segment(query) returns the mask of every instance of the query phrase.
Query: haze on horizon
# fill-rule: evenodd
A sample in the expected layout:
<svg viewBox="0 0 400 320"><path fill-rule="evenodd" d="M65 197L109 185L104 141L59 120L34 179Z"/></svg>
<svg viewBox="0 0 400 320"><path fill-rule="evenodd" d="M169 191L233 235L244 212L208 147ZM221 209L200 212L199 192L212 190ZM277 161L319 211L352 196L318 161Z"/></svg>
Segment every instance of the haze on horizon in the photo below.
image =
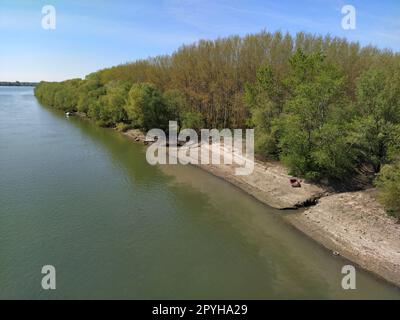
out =
<svg viewBox="0 0 400 320"><path fill-rule="evenodd" d="M80 77L103 68L153 56L171 53L183 44L189 44L202 39L214 39L235 34L242 35L259 32L263 30L289 32L293 34L302 31L317 34L344 37L351 41L358 41L363 45L371 44L398 52L400 47L400 3L396 0L375 1L309 0L298 1L284 0L279 1L263 0L156 0L152 1L140 0L118 0L111 2L104 0L68 0L39 1L27 0L2 0L0 4L0 31L2 35L2 46L0 50L0 81L38 82L42 80L57 81ZM342 17L341 8L349 3L357 9L357 30L344 30L341 25ZM42 29L42 7L46 5L53 5L57 11L57 23L55 31Z"/></svg>

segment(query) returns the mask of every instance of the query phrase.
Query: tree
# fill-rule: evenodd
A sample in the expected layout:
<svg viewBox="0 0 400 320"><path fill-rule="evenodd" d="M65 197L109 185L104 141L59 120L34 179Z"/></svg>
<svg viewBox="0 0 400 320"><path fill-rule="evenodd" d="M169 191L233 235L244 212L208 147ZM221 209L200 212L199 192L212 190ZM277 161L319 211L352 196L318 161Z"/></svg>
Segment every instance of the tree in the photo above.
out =
<svg viewBox="0 0 400 320"><path fill-rule="evenodd" d="M182 120L184 113L188 111L188 106L186 98L184 94L178 90L172 89L164 92L163 96L163 100L165 104L170 121L177 121L180 127L182 126Z"/></svg>
<svg viewBox="0 0 400 320"><path fill-rule="evenodd" d="M346 126L328 122L322 126L320 130L317 131L316 140L318 143L316 147L311 154L312 160L318 170L317 177L326 178L331 181L338 182L345 180L354 176L357 172L357 160L358 154L350 142L347 135L348 129Z"/></svg>
<svg viewBox="0 0 400 320"><path fill-rule="evenodd" d="M124 107L130 121L137 127L145 130L149 130L154 128L167 129L169 120L168 110L163 100L161 92L153 85L148 83L142 83L133 85L128 95L127 101Z"/></svg>
<svg viewBox="0 0 400 320"><path fill-rule="evenodd" d="M276 121L280 137L279 145L281 154L279 158L297 175L301 175L311 179L320 179L325 178L338 180L346 178L354 165L354 158L350 153L346 160L346 154L350 149L344 136L346 127L339 123L335 123L335 110L343 108L346 102L344 98L344 78L341 72L331 64L327 63L325 56L320 51L307 55L299 49L290 60L289 74L284 80L288 96L284 105L284 115Z"/></svg>
<svg viewBox="0 0 400 320"><path fill-rule="evenodd" d="M393 126L400 122L400 89L399 76L400 74L398 70L391 74L382 70L370 69L362 74L362 76L358 79L356 87L357 108L358 116L354 123L354 133L359 139L355 141L362 155L362 161L371 165L375 173L379 172L382 165L388 163L388 154Z"/></svg>
<svg viewBox="0 0 400 320"><path fill-rule="evenodd" d="M302 130L302 121L299 115L293 114L283 114L276 122L280 132L279 147L281 151L280 156L281 161L290 169L291 174L298 176L304 176L310 179L314 179L318 177L318 173L312 165L311 152L311 147L309 134L304 130Z"/></svg>
<svg viewBox="0 0 400 320"><path fill-rule="evenodd" d="M386 208L389 214L397 218L399 224L400 222L400 162L398 159L395 163L388 165L383 166L381 171L378 176L376 181L376 185L380 191L378 199Z"/></svg>
<svg viewBox="0 0 400 320"><path fill-rule="evenodd" d="M182 118L182 129L192 129L198 132L200 132L200 130L204 128L204 122L202 116L199 112L193 111L188 111L183 113Z"/></svg>
<svg viewBox="0 0 400 320"><path fill-rule="evenodd" d="M98 113L98 118L103 126L114 126L118 123L127 121L127 115L124 107L126 103L126 99L131 86L128 82L111 81L105 86L106 94L101 96L100 101Z"/></svg>
<svg viewBox="0 0 400 320"><path fill-rule="evenodd" d="M244 100L250 111L251 117L248 122L248 125L255 128L255 146L256 152L267 157L278 158L279 156L278 141L277 132L273 126L275 119L279 117L283 111L284 97L285 93L282 82L276 78L276 76L270 65L261 68L257 73L257 79L254 85L247 84L245 88Z"/></svg>
<svg viewBox="0 0 400 320"><path fill-rule="evenodd" d="M100 98L100 97L106 93L106 88L101 84L99 76L95 74L87 76L86 79L81 85L78 90L78 100L77 107L78 111L84 113L88 113L90 108L94 109L94 105Z"/></svg>

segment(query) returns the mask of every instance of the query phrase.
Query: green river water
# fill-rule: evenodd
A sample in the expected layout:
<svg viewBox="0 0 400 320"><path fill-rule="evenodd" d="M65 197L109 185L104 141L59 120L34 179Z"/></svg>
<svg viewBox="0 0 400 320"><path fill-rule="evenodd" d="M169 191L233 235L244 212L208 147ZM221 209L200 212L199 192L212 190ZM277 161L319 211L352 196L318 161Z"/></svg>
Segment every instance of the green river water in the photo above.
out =
<svg viewBox="0 0 400 320"><path fill-rule="evenodd" d="M0 87L0 298L49 299L97 298L150 299L332 299L380 298L400 299L400 290L361 270L357 271L357 291L344 291L341 287L341 268L349 262L333 255L285 223L280 212L263 205L233 186L197 168L186 166L170 166L152 167L146 163L144 147L111 130L99 128L87 121L72 117L67 119L64 114L40 106L33 95L33 88L12 88ZM53 291L44 291L41 286L41 270L44 265L53 265L56 269L57 288Z"/></svg>

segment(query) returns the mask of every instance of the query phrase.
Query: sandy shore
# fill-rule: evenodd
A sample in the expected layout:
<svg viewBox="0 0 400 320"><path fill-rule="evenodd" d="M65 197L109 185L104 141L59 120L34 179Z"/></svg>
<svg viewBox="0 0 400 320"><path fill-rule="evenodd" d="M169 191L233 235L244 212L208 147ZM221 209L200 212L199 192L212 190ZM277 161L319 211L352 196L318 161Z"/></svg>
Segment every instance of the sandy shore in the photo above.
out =
<svg viewBox="0 0 400 320"><path fill-rule="evenodd" d="M358 192L336 194L321 199L317 205L308 209L304 212L286 216L289 222L297 228L329 249L338 252L344 257L365 269L376 274L400 287L400 225L396 224L396 220L388 216L376 200L376 190L372 189Z"/></svg>
<svg viewBox="0 0 400 320"><path fill-rule="evenodd" d="M293 188L290 183L290 178L285 169L278 163L264 163L256 161L254 167L254 171L251 175L245 176L236 176L234 173L234 166L230 165L198 165L203 169L217 176L226 180L242 189L260 201L274 208L281 209L295 209L303 207L309 203L314 203L325 194L324 190L317 186L302 182L302 188Z"/></svg>
<svg viewBox="0 0 400 320"><path fill-rule="evenodd" d="M235 176L235 165L197 165L202 169L235 185L265 204L278 209L294 209L315 204L304 210L297 210L284 217L288 222L301 231L333 252L336 252L361 267L400 287L400 225L396 224L396 220L389 217L376 200L376 189L351 193L330 194L318 186L302 182L302 188L293 188L289 181L291 177L283 166L274 162L264 162L254 161L254 172L248 176ZM131 130L123 134L136 141L145 142L145 136L138 130Z"/></svg>

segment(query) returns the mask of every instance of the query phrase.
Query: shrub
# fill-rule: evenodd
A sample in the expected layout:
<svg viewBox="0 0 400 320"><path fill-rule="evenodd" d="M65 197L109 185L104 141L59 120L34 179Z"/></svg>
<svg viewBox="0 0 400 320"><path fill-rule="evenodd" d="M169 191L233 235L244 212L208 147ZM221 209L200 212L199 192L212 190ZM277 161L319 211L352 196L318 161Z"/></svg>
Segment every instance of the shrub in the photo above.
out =
<svg viewBox="0 0 400 320"><path fill-rule="evenodd" d="M376 179L375 183L379 190L379 195L378 199L386 208L388 213L393 216L397 218L400 224L400 162L398 159L394 164L388 165L383 166L381 171Z"/></svg>
<svg viewBox="0 0 400 320"><path fill-rule="evenodd" d="M132 129L132 125L125 123L118 123L116 126L116 130L121 132L125 132L131 129Z"/></svg>
<svg viewBox="0 0 400 320"><path fill-rule="evenodd" d="M168 126L168 113L160 91L153 85L148 83L141 83L133 85L128 95L127 101L124 107L128 117L134 126L145 130L149 130L155 128L166 129Z"/></svg>
<svg viewBox="0 0 400 320"><path fill-rule="evenodd" d="M183 114L182 119L182 129L193 129L199 132L203 127L203 119L201 113L194 111L188 111Z"/></svg>

